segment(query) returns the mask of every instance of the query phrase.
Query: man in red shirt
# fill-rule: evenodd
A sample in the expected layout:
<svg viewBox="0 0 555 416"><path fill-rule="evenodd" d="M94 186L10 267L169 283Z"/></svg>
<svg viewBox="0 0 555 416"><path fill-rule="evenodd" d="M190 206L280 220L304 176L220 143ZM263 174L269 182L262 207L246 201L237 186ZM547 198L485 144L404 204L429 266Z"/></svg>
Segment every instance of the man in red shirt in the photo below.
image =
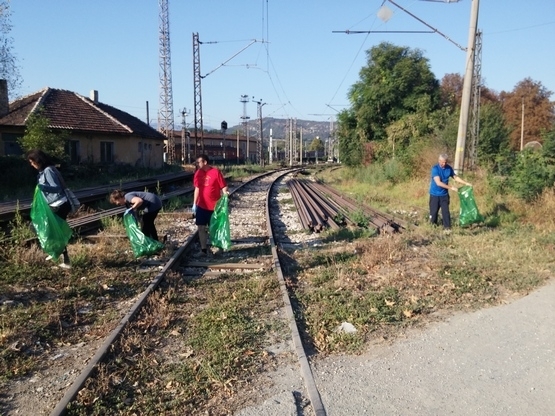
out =
<svg viewBox="0 0 555 416"><path fill-rule="evenodd" d="M229 194L226 182L221 172L216 168L209 165L209 159L207 155L199 155L196 160L198 168L194 175L193 183L195 188L194 192L193 209L196 219L196 224L198 227L199 238L202 252L207 255L207 242L208 238L207 227L209 223L215 207L222 194L230 195Z"/></svg>

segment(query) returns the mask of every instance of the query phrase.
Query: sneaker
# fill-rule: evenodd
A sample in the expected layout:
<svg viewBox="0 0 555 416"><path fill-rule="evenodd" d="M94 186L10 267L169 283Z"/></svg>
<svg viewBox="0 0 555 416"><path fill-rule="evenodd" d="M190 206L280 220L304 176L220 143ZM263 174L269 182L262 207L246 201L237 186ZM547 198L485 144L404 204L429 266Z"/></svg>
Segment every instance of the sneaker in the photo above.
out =
<svg viewBox="0 0 555 416"><path fill-rule="evenodd" d="M61 263L57 266L60 268L65 269L71 269L71 265L66 263Z"/></svg>
<svg viewBox="0 0 555 416"><path fill-rule="evenodd" d="M443 232L445 234L450 234L452 233L451 229L444 229Z"/></svg>
<svg viewBox="0 0 555 416"><path fill-rule="evenodd" d="M53 256L49 255L48 255L45 260L48 261L52 260L53 258Z"/></svg>

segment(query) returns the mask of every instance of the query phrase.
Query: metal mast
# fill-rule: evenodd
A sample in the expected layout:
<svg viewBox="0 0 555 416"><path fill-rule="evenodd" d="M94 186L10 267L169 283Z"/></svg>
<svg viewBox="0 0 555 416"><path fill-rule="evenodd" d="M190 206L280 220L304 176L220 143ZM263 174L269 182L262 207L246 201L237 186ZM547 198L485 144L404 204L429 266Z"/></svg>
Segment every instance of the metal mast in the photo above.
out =
<svg viewBox="0 0 555 416"><path fill-rule="evenodd" d="M263 126L262 111L262 107L267 104L266 103L262 103L262 100L258 100L260 101L255 101L257 105L257 115L259 122L259 139L257 142L257 153L258 161L261 166L264 166L263 143Z"/></svg>
<svg viewBox="0 0 555 416"><path fill-rule="evenodd" d="M200 43L198 33L193 33L193 63L194 85L194 119L195 159L198 154L199 142L203 154L204 152L203 127L202 106L201 83L202 76L200 70ZM200 138L199 135L199 130L200 132Z"/></svg>
<svg viewBox="0 0 555 416"><path fill-rule="evenodd" d="M469 154L470 152L469 168L473 169L477 162L477 149L479 137L480 117L481 77L482 55L482 32L478 31L476 35L476 46L474 66L474 72L472 88L472 103L471 107L472 109L470 125L470 132L471 140Z"/></svg>
<svg viewBox="0 0 555 416"><path fill-rule="evenodd" d="M243 125L245 130L246 144L246 149L245 162L246 164L249 159L249 139L248 122L249 116L247 116L247 110L246 105L249 100L247 95L241 95L241 100L239 101L243 103L243 115L241 118L243 121ZM239 153L238 156L239 158Z"/></svg>
<svg viewBox="0 0 555 416"><path fill-rule="evenodd" d="M171 164L175 163L175 143L173 135L174 127L173 101L171 65L170 44L169 19L168 0L159 0L160 13L159 16L159 58L160 70L159 74L160 80L160 90L158 120L158 130L167 137L166 149L167 155L167 162Z"/></svg>

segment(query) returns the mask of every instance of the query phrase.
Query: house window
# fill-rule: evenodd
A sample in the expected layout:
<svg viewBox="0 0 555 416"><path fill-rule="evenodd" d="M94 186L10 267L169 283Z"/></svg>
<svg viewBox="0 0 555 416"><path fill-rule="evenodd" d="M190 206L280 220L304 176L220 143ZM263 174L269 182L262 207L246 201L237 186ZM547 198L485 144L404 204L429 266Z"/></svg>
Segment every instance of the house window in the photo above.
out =
<svg viewBox="0 0 555 416"><path fill-rule="evenodd" d="M65 153L70 156L69 157L71 162L75 164L80 162L80 144L79 140L68 140L65 145Z"/></svg>
<svg viewBox="0 0 555 416"><path fill-rule="evenodd" d="M101 163L112 163L114 160L114 142L102 142L101 140L100 144L101 148L100 149L100 154L101 152L100 159Z"/></svg>
<svg viewBox="0 0 555 416"><path fill-rule="evenodd" d="M18 134L2 133L2 140L4 143L4 155L9 156L18 156L23 155L23 151L18 141L19 138L22 137L22 134Z"/></svg>

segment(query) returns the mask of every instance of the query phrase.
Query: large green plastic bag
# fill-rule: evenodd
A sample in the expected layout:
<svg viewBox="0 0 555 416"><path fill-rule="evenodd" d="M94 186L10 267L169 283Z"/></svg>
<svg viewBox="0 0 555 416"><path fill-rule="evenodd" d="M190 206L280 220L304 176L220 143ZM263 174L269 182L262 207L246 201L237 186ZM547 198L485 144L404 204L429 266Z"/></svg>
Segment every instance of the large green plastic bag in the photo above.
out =
<svg viewBox="0 0 555 416"><path fill-rule="evenodd" d="M470 186L464 186L459 188L458 192L460 200L460 212L459 221L461 226L467 226L476 223L483 222L484 220L483 216L479 213L474 197L473 192L473 188Z"/></svg>
<svg viewBox="0 0 555 416"><path fill-rule="evenodd" d="M127 235L131 243L132 250L134 254L135 258L157 254L159 252L164 248L164 244L149 237L145 236L139 227L135 216L131 213L124 213L123 220Z"/></svg>
<svg viewBox="0 0 555 416"><path fill-rule="evenodd" d="M40 244L44 252L56 259L61 255L68 243L72 235L72 231L67 222L54 213L48 204L43 194L37 186L35 191L30 214L32 223L36 232Z"/></svg>
<svg viewBox="0 0 555 416"><path fill-rule="evenodd" d="M211 244L224 250L229 250L231 245L230 227L228 209L228 195L223 195L218 201L216 205L210 221L209 229L209 233Z"/></svg>

